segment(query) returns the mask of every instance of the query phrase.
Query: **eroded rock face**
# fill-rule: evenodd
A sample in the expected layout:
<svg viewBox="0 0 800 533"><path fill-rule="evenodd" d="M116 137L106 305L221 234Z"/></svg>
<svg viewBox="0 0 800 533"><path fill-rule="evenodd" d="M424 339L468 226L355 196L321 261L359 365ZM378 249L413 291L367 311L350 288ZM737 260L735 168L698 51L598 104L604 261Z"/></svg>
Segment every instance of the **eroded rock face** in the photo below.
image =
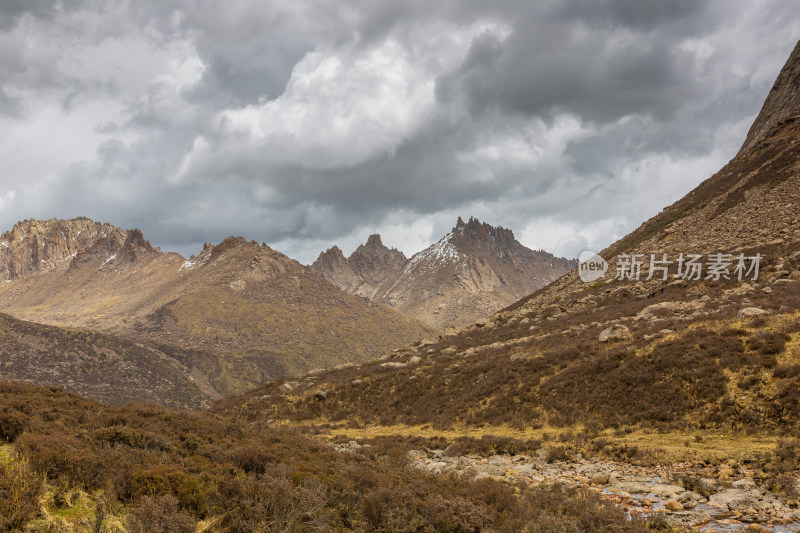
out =
<svg viewBox="0 0 800 533"><path fill-rule="evenodd" d="M145 239L139 229L123 230L110 224L97 222L84 217L67 220L29 220L18 222L11 231L7 231L0 236L0 276L7 280L19 279L38 272L54 270L75 263L87 262L100 257L104 260L109 258L135 260L143 253L156 251Z"/></svg>

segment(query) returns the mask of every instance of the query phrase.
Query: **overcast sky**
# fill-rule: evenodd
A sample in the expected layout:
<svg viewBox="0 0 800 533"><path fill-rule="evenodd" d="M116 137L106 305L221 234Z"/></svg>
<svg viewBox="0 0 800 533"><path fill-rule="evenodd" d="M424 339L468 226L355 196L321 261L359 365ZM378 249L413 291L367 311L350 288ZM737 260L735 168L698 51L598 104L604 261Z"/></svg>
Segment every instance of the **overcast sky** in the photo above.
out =
<svg viewBox="0 0 800 533"><path fill-rule="evenodd" d="M584 249L601 249L686 193L733 157L800 33L800 4L795 0L497 0L493 1L305 0L1 0L0 13L0 227L5 231L19 219L86 216L127 228L139 227L153 244L188 255L233 233L265 243L307 264L333 243L349 253L372 232L410 256L445 234L462 215L509 227L526 246L575 257Z"/></svg>

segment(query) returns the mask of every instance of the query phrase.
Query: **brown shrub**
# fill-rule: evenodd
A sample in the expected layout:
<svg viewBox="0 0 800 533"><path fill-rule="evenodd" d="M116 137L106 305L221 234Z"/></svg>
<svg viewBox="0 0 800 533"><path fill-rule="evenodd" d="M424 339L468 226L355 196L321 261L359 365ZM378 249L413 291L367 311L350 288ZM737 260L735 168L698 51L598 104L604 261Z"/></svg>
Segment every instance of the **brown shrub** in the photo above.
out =
<svg viewBox="0 0 800 533"><path fill-rule="evenodd" d="M313 478L301 484L294 484L287 475L268 476L256 476L252 475L243 480L224 482L220 487L219 497L226 510L221 525L232 533L248 533L260 531L310 531L321 528L327 521L325 510L325 487ZM264 524L270 524L269 529L265 529Z"/></svg>
<svg viewBox="0 0 800 533"><path fill-rule="evenodd" d="M91 492L105 486L106 469L111 465L106 461L106 455L89 448L77 438L61 433L54 433L24 432L15 442L16 449L30 461L31 465L36 472L50 480L59 481L65 485L78 487Z"/></svg>
<svg viewBox="0 0 800 533"><path fill-rule="evenodd" d="M169 494L156 497L144 497L139 504L133 508L127 522L129 533L195 533L197 525L196 521L186 512L180 509L177 499Z"/></svg>
<svg viewBox="0 0 800 533"><path fill-rule="evenodd" d="M117 483L117 489L123 501L134 501L144 497L155 497L170 495L176 498L182 508L201 518L205 516L207 509L205 490L197 477L173 465L160 465L149 468L141 469L134 469Z"/></svg>
<svg viewBox="0 0 800 533"><path fill-rule="evenodd" d="M0 440L10 443L14 441L25 429L27 425L27 417L15 412L4 411L0 413Z"/></svg>
<svg viewBox="0 0 800 533"><path fill-rule="evenodd" d="M18 461L10 464L0 464L0 531L12 531L21 530L25 524L36 516L39 510L38 505L43 489L43 482L31 470L26 462Z"/></svg>

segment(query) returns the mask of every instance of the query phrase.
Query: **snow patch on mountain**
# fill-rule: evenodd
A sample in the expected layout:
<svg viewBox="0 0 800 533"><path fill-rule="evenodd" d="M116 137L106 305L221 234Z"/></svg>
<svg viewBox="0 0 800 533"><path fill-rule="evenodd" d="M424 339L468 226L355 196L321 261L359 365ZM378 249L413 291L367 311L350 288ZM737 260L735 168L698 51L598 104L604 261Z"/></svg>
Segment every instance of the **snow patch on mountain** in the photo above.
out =
<svg viewBox="0 0 800 533"><path fill-rule="evenodd" d="M404 270L406 274L410 273L421 264L435 262L439 263L446 262L457 262L462 259L462 255L452 243L453 232L450 232L437 242L428 248L414 255L406 266Z"/></svg>

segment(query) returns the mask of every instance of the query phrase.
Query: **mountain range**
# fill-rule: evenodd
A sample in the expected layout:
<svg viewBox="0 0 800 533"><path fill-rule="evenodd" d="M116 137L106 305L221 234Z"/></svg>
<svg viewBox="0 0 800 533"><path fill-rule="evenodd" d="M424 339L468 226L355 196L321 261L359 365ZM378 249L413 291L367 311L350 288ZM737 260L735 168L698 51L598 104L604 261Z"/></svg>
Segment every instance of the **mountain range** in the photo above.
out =
<svg viewBox="0 0 800 533"><path fill-rule="evenodd" d="M548 284L576 266L577 262L554 256L547 252L530 250L516 240L511 230L490 225L471 218L465 223L460 217L455 227L437 242L408 259L402 252L384 246L379 235L371 235L366 244L360 246L347 258L337 246L322 253L311 266L312 271L349 293L366 297L375 302L382 303L438 328L464 325L485 317Z"/></svg>
<svg viewBox="0 0 800 533"><path fill-rule="evenodd" d="M68 220L22 221L0 237L0 272L6 272L6 281L0 285L0 306L5 313L21 320L53 326L101 332L153 350L197 386L182 404L202 398L205 403L221 396L245 390L268 379L371 358L408 343L435 336L437 331L393 310L347 294L311 273L306 267L267 246L232 236L217 245L206 244L202 252L188 260L175 253L165 253L150 245L138 230L125 230L83 218ZM47 361L32 361L30 366L6 366L3 379L33 379ZM88 373L86 378L124 384L126 371L105 364L102 376ZM45 382L67 385L66 375L53 375ZM120 392L119 402L130 395ZM163 401L175 404L171 396Z"/></svg>
<svg viewBox="0 0 800 533"><path fill-rule="evenodd" d="M228 395L242 392L271 379L372 359L416 341L436 338L442 326L461 323L487 316L573 266L571 262L525 248L515 240L511 231L470 220L459 224L439 242L408 260L400 251L387 249L375 234L346 260L334 247L309 268L264 245L231 236L217 245L206 244L200 253L187 259L152 246L138 229L126 230L85 218L22 221L0 236L0 302L7 334L19 340L12 363L4 365L0 378L55 384L113 404L142 399L184 407L198 407ZM58 346L75 346L58 365L48 358ZM94 353L91 339L99 339L115 348ZM137 370L156 364L162 370L142 373ZM75 336L74 330L87 332L88 337Z"/></svg>

